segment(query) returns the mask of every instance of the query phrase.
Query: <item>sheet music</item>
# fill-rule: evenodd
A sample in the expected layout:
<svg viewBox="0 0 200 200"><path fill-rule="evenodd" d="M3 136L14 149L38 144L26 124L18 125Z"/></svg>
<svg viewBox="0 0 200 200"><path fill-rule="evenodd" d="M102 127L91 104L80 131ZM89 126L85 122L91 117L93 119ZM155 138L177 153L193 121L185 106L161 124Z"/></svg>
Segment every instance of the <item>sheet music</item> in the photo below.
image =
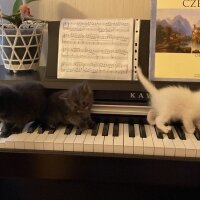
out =
<svg viewBox="0 0 200 200"><path fill-rule="evenodd" d="M107 20L103 19L99 20L75 19L62 19L60 24L59 39L58 61L57 78L82 79L91 79L114 80L132 80L132 66L133 44L133 35L134 19L109 19Z"/></svg>

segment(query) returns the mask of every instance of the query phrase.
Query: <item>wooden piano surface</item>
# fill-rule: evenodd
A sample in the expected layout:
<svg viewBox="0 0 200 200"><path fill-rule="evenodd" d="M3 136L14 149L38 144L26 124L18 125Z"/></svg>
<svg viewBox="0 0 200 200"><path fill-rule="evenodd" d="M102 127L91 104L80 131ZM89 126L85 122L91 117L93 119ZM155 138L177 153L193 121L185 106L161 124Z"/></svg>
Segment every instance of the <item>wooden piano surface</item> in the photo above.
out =
<svg viewBox="0 0 200 200"><path fill-rule="evenodd" d="M200 159L189 158L163 157L155 156L123 155L88 153L66 152L19 150L4 149L0 151L0 175L2 185L14 183L17 189L17 183L22 184L28 183L32 180L31 186L42 184L42 181L38 183L39 180L48 181L46 185L52 181L65 181L66 188L69 182L75 186L84 184L101 187L105 189L103 185L114 190L116 185L117 190L124 185L131 189L134 185L133 191L136 189L142 191L141 187L138 189L137 186L145 185L148 187L163 187L170 188L176 186L192 188L198 188L200 185ZM48 64L46 68L41 67L39 71L35 72L21 72L16 75L8 72L2 67L0 69L0 83L12 84L17 81L26 80L35 80L39 81L50 91L57 89L67 89L80 80L56 80L57 44L58 22L53 22L49 24L49 38L55 38L49 42ZM89 81L95 93L95 102L97 106L92 111L97 114L102 114L99 108L102 104L111 105L113 113L115 106L120 105L123 111L123 106L134 106L142 108L143 116L147 111L147 105L148 98L140 99L132 99L130 95L133 92L145 92L141 85L137 82L123 81L123 85L120 81L115 81L114 85L112 81ZM147 75L148 67L148 58L149 52L148 48L149 36L149 21L142 21L141 32L141 36L139 63ZM195 90L198 86L197 82L188 86ZM159 87L169 83L165 82L155 84ZM121 115L118 112L109 114ZM133 117L135 112L128 113ZM131 109L127 108L125 114ZM185 86L188 83L180 83ZM149 188L148 192L153 193ZM6 187L4 191L8 190ZM34 188L32 192L34 195Z"/></svg>

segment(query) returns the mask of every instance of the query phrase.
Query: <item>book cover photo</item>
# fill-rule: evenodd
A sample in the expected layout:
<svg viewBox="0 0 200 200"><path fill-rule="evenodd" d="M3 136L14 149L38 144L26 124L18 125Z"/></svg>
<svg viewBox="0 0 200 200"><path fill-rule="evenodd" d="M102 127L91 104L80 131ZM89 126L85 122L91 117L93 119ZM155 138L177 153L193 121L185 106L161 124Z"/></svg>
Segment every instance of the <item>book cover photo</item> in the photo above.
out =
<svg viewBox="0 0 200 200"><path fill-rule="evenodd" d="M191 81L195 82L200 81L200 4L198 4L198 1L178 0L168 1L170 0L152 0L152 7L151 30L150 59L150 78L153 80L160 80L187 81Z"/></svg>

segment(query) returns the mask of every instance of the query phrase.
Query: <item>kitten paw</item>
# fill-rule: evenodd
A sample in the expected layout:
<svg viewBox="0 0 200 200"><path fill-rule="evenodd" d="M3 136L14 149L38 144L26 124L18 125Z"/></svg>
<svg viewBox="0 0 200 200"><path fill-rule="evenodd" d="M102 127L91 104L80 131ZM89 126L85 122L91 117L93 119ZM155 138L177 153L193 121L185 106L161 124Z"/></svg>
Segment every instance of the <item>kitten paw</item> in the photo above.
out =
<svg viewBox="0 0 200 200"><path fill-rule="evenodd" d="M156 115L154 110L150 110L147 115L147 120L150 125L155 125L156 123L155 118L156 120Z"/></svg>
<svg viewBox="0 0 200 200"><path fill-rule="evenodd" d="M171 131L172 129L172 127L170 126L166 126L162 128L162 131L165 133L167 133Z"/></svg>

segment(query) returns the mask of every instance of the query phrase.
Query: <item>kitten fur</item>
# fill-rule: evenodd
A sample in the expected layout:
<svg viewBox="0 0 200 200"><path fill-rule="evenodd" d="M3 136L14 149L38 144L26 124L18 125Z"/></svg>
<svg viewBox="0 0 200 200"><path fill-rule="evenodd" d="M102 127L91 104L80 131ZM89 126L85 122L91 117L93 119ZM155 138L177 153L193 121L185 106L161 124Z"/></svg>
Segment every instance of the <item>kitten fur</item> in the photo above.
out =
<svg viewBox="0 0 200 200"><path fill-rule="evenodd" d="M78 84L68 90L65 90L52 93L49 97L47 103L47 108L45 116L45 126L52 128L55 128L61 125L65 125L70 124L75 126L83 130L91 127L93 124L91 117L91 109L93 102L93 93L87 82L83 82L83 83Z"/></svg>
<svg viewBox="0 0 200 200"><path fill-rule="evenodd" d="M21 132L26 123L36 120L38 120L39 121L45 109L46 99L45 91L44 87L40 84L36 82L20 82L22 83L18 83L11 86L3 85L0 86L0 119L3 124L0 137L7 137L14 132L14 133L19 132Z"/></svg>
<svg viewBox="0 0 200 200"><path fill-rule="evenodd" d="M150 94L151 105L152 107L147 115L147 120L150 125L155 125L164 132L167 133L171 130L171 126L165 124L171 121L182 120L184 128L187 133L194 133L195 127L200 128L200 91L192 91L188 88L179 86L169 86L164 88L158 89L144 76L140 68L138 66L137 72L138 78L144 87Z"/></svg>

